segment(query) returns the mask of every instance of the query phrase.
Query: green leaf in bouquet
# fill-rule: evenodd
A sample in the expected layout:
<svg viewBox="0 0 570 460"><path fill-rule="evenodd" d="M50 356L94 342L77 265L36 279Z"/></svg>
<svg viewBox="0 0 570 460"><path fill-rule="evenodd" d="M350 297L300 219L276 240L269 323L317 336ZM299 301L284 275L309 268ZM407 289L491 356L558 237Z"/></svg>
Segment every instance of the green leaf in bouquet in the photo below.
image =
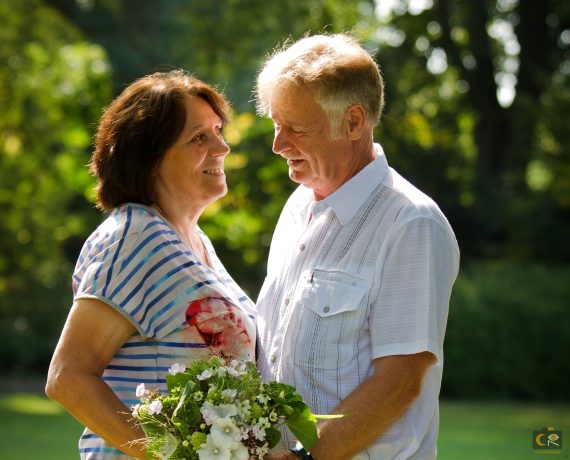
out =
<svg viewBox="0 0 570 460"><path fill-rule="evenodd" d="M297 403L294 409L293 415L290 416L286 422L287 426L292 433L303 446L305 449L309 450L317 440L317 427L316 425L317 419L305 403Z"/></svg>
<svg viewBox="0 0 570 460"><path fill-rule="evenodd" d="M194 389L197 386L195 382L189 381L184 385L184 390L175 409L174 410L171 418L174 425L186 436L188 433L189 429L196 425L195 421L190 426L188 418L195 419L195 415L193 410L187 410L192 408L193 403L190 399ZM198 424L201 418L198 407L195 408L198 410Z"/></svg>
<svg viewBox="0 0 570 460"><path fill-rule="evenodd" d="M274 427L270 427L265 429L265 436L266 434L265 440L268 444L269 448L273 448L278 443L281 438L281 432L276 428Z"/></svg>
<svg viewBox="0 0 570 460"><path fill-rule="evenodd" d="M164 431L164 426L160 421L155 419L146 418L140 421L140 425L144 432L146 437L150 439L154 437L161 436Z"/></svg>
<svg viewBox="0 0 570 460"><path fill-rule="evenodd" d="M182 372L174 375L169 375L171 374L166 375L166 379L167 387L169 392L178 387L184 388L186 384L190 381L190 375L186 372Z"/></svg>
<svg viewBox="0 0 570 460"><path fill-rule="evenodd" d="M179 444L177 438L169 432L165 432L160 436L153 437L149 439L150 443L147 452L147 457L154 458L158 457L162 459L168 459L175 453L178 448ZM149 452L151 456L148 455Z"/></svg>

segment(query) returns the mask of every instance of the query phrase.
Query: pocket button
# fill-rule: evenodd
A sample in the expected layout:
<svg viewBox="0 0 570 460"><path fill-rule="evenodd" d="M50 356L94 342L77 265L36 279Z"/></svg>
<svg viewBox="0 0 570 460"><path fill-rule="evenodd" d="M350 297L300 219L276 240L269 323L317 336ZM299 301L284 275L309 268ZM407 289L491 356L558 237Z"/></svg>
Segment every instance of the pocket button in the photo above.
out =
<svg viewBox="0 0 570 460"><path fill-rule="evenodd" d="M330 310L330 306L326 306L323 308L323 312L325 313L328 313Z"/></svg>

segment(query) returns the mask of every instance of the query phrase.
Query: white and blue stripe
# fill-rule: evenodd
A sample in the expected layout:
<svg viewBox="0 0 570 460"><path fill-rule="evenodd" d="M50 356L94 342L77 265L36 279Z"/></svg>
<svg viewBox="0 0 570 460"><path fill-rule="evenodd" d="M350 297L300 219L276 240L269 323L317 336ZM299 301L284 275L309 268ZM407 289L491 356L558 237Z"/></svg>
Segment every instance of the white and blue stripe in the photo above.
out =
<svg viewBox="0 0 570 460"><path fill-rule="evenodd" d="M199 232L208 252L213 268L203 265L181 240L172 226L151 208L136 204L126 204L115 209L87 240L79 256L72 280L74 299L95 298L113 307L131 322L138 332L119 349L107 367L102 377L128 408L138 402L134 392L140 383L166 391L165 375L174 362L189 364L193 359L206 359L212 354L198 332L186 323L186 309L191 301L212 297L224 299L233 306L245 326L251 341L251 348L236 351L240 358L254 360L255 332L255 315L253 303L227 273L204 232ZM85 460L104 459L122 460L129 458L106 443L87 428L79 441L81 458Z"/></svg>

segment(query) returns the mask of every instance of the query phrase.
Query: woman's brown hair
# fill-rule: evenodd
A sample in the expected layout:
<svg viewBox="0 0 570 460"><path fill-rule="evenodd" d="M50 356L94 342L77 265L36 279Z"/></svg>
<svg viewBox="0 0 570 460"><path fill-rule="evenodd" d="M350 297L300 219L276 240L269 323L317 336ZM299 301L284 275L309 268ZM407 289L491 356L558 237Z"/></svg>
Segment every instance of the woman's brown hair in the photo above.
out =
<svg viewBox="0 0 570 460"><path fill-rule="evenodd" d="M204 98L226 125L230 109L229 104L222 94L209 85L181 70L167 72L159 72L140 78L126 88L105 110L100 120L95 139L95 148L89 164L90 171L97 179L97 207L102 210L109 211L124 203L133 202L150 205L155 201L153 175L157 170L164 155L181 134L186 122L185 98L192 96Z"/></svg>

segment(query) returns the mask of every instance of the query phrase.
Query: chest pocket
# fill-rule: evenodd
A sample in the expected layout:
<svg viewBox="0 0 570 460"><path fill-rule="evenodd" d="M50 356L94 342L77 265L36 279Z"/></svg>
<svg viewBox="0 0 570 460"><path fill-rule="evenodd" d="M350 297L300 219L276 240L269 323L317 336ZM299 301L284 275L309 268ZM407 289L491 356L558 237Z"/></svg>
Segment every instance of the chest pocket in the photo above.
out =
<svg viewBox="0 0 570 460"><path fill-rule="evenodd" d="M301 294L302 313L299 326L301 345L296 347L295 362L301 366L326 369L334 369L341 368L353 360L357 352L359 343L362 339L363 334L368 334L368 307L366 301L371 285L369 281L344 272L315 269L309 276Z"/></svg>
<svg viewBox="0 0 570 460"><path fill-rule="evenodd" d="M313 269L309 282L302 295L302 300L304 304L316 314L322 317L330 317L341 313L354 311L359 307L364 297L368 292L370 288L370 284L365 280L343 272L317 269Z"/></svg>

